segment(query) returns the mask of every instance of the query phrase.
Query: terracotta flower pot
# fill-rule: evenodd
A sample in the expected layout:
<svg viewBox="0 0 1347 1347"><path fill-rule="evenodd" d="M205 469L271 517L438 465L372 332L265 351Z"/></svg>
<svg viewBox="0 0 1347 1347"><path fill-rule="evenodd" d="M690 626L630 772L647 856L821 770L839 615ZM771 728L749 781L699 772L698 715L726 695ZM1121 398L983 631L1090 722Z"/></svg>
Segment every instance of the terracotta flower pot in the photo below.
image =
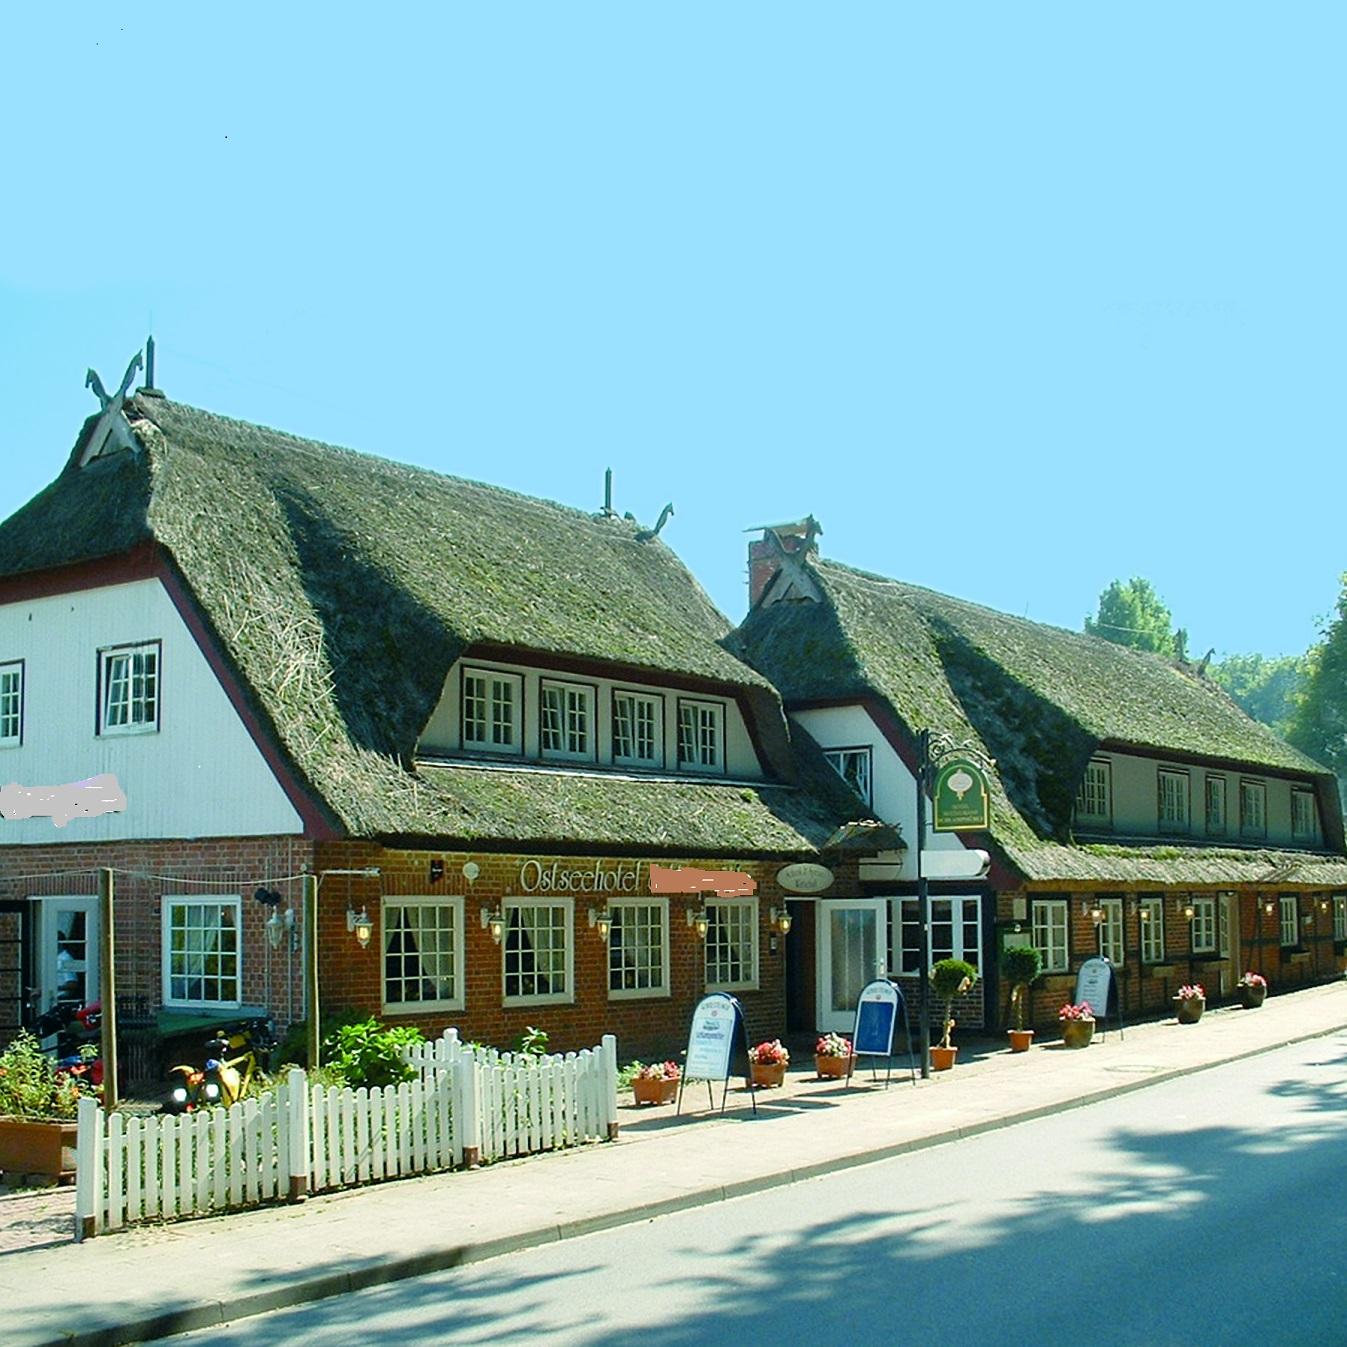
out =
<svg viewBox="0 0 1347 1347"><path fill-rule="evenodd" d="M1241 1006L1246 1009L1259 1008L1263 1003L1267 993L1266 986L1258 986L1238 985L1237 990Z"/></svg>
<svg viewBox="0 0 1347 1347"><path fill-rule="evenodd" d="M1010 1052L1027 1052L1033 1042L1034 1029L1009 1029L1008 1033Z"/></svg>
<svg viewBox="0 0 1347 1347"><path fill-rule="evenodd" d="M785 1063L766 1064L756 1063L750 1063L752 1085L756 1087L782 1087L787 1067Z"/></svg>
<svg viewBox="0 0 1347 1347"><path fill-rule="evenodd" d="M1194 997L1181 1000L1175 997L1177 1021L1181 1024L1194 1024L1199 1021L1205 1008L1205 998Z"/></svg>
<svg viewBox="0 0 1347 1347"><path fill-rule="evenodd" d="M840 1079L848 1079L854 1070L855 1056L844 1057L824 1056L815 1054L816 1075L821 1078Z"/></svg>
<svg viewBox="0 0 1347 1347"><path fill-rule="evenodd" d="M6 1117L0 1119L0 1170L17 1175L42 1175L55 1182L74 1179L78 1124L73 1120L37 1120Z"/></svg>
<svg viewBox="0 0 1347 1347"><path fill-rule="evenodd" d="M1064 1046L1072 1049L1088 1047L1092 1040L1096 1021L1092 1020L1064 1020L1060 1022Z"/></svg>
<svg viewBox="0 0 1347 1347"><path fill-rule="evenodd" d="M647 1079L637 1077L631 1083L636 1104L665 1104L673 1102L676 1097L679 1083L678 1078L660 1079Z"/></svg>
<svg viewBox="0 0 1347 1347"><path fill-rule="evenodd" d="M948 1048L938 1045L933 1045L930 1050L932 1069L936 1071L951 1070L955 1064L958 1049L956 1045Z"/></svg>

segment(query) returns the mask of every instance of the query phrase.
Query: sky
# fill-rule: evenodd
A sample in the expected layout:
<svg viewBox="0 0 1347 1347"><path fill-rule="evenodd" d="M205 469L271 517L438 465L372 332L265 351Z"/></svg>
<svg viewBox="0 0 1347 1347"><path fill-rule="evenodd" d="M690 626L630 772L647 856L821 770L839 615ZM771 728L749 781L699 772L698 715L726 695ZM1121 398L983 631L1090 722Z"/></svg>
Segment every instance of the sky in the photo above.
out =
<svg viewBox="0 0 1347 1347"><path fill-rule="evenodd" d="M613 469L615 507L651 524L673 502L663 534L732 622L746 611L746 529L815 515L825 557L1075 630L1113 578L1148 577L1189 634L1190 652L1301 653L1335 603L1343 570L1344 292L1342 5L883 4L22 6L7 14L0 98L0 402L0 518L56 477L95 398L83 384L89 366L111 387L152 330L158 387L183 403L593 510Z"/></svg>

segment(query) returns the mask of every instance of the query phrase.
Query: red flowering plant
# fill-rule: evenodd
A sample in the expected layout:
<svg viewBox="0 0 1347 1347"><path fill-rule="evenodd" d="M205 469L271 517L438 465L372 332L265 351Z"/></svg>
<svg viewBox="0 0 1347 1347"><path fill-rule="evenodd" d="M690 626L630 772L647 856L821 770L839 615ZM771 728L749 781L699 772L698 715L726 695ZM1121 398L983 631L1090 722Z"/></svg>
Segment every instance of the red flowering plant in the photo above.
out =
<svg viewBox="0 0 1347 1347"><path fill-rule="evenodd" d="M1058 1013L1059 1021L1092 1021L1095 1017L1091 1005L1087 1002L1082 1002L1077 1004L1067 1003L1062 1006Z"/></svg>
<svg viewBox="0 0 1347 1347"><path fill-rule="evenodd" d="M756 1065L788 1065L790 1059L788 1050L779 1040L765 1041L749 1049L749 1061Z"/></svg>
<svg viewBox="0 0 1347 1347"><path fill-rule="evenodd" d="M640 1065L634 1074L634 1078L645 1080L679 1080L681 1076L681 1070L677 1063L670 1061L645 1065Z"/></svg>
<svg viewBox="0 0 1347 1347"><path fill-rule="evenodd" d="M1202 984L1185 984L1180 986L1175 994L1175 1001L1205 1000L1205 992Z"/></svg>
<svg viewBox="0 0 1347 1347"><path fill-rule="evenodd" d="M1268 984L1266 980L1261 974L1251 971L1246 971L1239 980L1239 986L1266 990Z"/></svg>
<svg viewBox="0 0 1347 1347"><path fill-rule="evenodd" d="M819 1057L845 1059L850 1058L853 1054L853 1046L851 1040L834 1032L830 1032L816 1039L815 1055Z"/></svg>

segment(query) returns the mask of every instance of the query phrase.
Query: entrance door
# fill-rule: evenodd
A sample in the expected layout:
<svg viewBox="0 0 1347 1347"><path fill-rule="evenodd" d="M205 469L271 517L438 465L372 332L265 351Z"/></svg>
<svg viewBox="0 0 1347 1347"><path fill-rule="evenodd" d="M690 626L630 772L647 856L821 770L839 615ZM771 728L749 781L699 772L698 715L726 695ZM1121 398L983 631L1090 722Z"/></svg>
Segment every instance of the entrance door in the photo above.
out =
<svg viewBox="0 0 1347 1347"><path fill-rule="evenodd" d="M888 899L825 900L817 905L817 945L818 1029L849 1034L854 1026L855 1009L864 986L885 972L887 961L887 919Z"/></svg>
<svg viewBox="0 0 1347 1347"><path fill-rule="evenodd" d="M100 949L99 930L99 898L90 896L42 898L35 903L39 911L38 932L38 986L40 993L39 1009L44 1011L62 1002L71 1003L78 1007L98 998Z"/></svg>
<svg viewBox="0 0 1347 1347"><path fill-rule="evenodd" d="M1229 994L1242 975L1240 963L1239 903L1236 894L1220 892L1217 896L1217 941L1218 957L1224 961L1221 977L1222 983L1220 990L1221 995Z"/></svg>

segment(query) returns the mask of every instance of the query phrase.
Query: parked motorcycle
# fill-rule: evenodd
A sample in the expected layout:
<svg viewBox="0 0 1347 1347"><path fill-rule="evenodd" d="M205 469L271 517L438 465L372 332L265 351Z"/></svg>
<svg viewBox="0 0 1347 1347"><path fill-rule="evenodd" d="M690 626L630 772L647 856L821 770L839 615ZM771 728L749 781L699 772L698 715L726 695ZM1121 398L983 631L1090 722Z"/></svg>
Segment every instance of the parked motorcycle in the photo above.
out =
<svg viewBox="0 0 1347 1347"><path fill-rule="evenodd" d="M57 1069L82 1078L95 1088L103 1085L104 1067L101 1058L101 1002L95 1001L82 1006L68 1001L59 1001L45 1012L37 1013L36 1008L38 993L30 990L28 1000L32 1031L40 1041L56 1036L54 1052Z"/></svg>
<svg viewBox="0 0 1347 1347"><path fill-rule="evenodd" d="M274 1024L267 1016L230 1022L220 1026L206 1043L204 1067L183 1064L173 1067L169 1073L179 1075L180 1081L172 1090L164 1111L172 1113L190 1112L216 1104L228 1106L245 1096L257 1071L264 1070L270 1052L277 1042Z"/></svg>

